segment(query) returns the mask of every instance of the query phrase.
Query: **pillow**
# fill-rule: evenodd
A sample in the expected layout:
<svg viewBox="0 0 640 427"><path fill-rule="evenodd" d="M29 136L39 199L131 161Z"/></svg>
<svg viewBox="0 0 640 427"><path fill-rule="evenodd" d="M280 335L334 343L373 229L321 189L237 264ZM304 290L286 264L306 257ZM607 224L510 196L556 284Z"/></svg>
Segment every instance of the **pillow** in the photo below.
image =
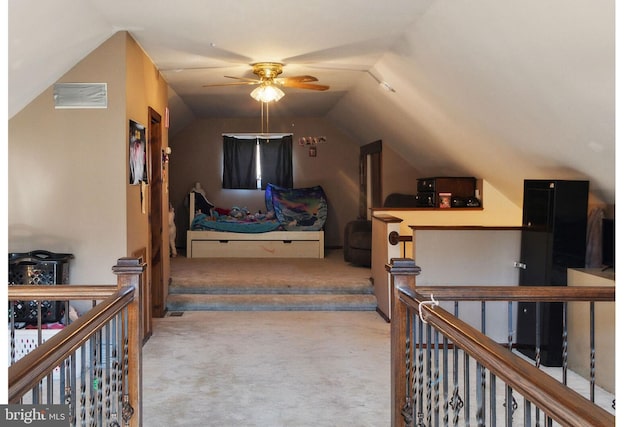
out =
<svg viewBox="0 0 640 427"><path fill-rule="evenodd" d="M274 186L271 189L273 207L277 218L286 230L316 231L322 229L326 221L328 210L326 196L321 186L307 187L309 188L286 189Z"/></svg>

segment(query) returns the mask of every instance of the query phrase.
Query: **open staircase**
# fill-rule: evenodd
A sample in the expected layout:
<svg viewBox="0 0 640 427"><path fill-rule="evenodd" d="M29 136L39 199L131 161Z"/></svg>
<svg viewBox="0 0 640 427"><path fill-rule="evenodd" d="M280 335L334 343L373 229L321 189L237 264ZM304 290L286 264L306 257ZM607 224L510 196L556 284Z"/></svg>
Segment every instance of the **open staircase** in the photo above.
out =
<svg viewBox="0 0 640 427"><path fill-rule="evenodd" d="M370 277L370 269L352 266L342 261L341 251L329 251L324 259L265 259L209 258L189 259L180 257L171 259L171 276L167 306L168 312L193 311L300 311L308 310L331 311L366 311L375 310L377 306Z"/></svg>

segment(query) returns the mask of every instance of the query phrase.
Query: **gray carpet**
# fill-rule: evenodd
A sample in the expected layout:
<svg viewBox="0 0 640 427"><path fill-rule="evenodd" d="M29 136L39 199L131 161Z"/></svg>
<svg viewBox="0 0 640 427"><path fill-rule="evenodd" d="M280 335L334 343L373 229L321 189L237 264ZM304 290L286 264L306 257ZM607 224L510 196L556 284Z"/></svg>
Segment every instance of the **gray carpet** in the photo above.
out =
<svg viewBox="0 0 640 427"><path fill-rule="evenodd" d="M342 426L365 427L385 427L390 423L389 325L376 312L315 311L207 312L185 312L182 317L167 317L154 320L153 334L143 349L143 407L144 427L180 426L225 427L245 426L268 427L331 427Z"/></svg>
<svg viewBox="0 0 640 427"><path fill-rule="evenodd" d="M149 427L179 426L226 427L246 426L267 427L382 427L390 425L390 327L376 312L328 312L293 311L232 312L186 312L183 316L154 319L153 334L143 348L143 425ZM569 370L568 385L586 397L589 392L589 382ZM596 386L596 404L613 413L611 405L614 396ZM514 426L522 425L524 410L523 400L519 399ZM541 368L559 381L562 377L561 368ZM505 390L498 380L496 391L500 394ZM500 410L504 399L498 398ZM470 383L472 387L475 380L471 374ZM473 359L470 372L475 372ZM473 398L469 403L472 407L476 403Z"/></svg>
<svg viewBox="0 0 640 427"><path fill-rule="evenodd" d="M351 265L342 260L342 250L328 250L324 259L272 259L186 258L182 256L171 259L171 277L167 307L169 311L220 311L239 310L246 311L279 310L366 311L375 310L377 306L370 277L370 269Z"/></svg>

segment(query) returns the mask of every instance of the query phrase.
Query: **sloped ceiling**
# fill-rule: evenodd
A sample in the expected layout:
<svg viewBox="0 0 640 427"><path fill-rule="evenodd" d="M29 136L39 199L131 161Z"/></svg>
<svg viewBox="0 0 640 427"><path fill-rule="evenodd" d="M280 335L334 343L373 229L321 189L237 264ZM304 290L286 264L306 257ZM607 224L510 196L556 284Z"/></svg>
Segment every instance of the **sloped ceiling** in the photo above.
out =
<svg viewBox="0 0 640 427"><path fill-rule="evenodd" d="M424 0L375 1L365 0L341 1L332 0L224 1L183 0L179 2L108 0L10 0L9 5L9 118L15 114L92 50L117 31L128 30L156 64L169 84L172 133L196 117L227 117L260 115L258 104L248 96L251 86L203 88L202 84L230 82L225 76L252 77L249 63L266 60L285 62L285 75L311 74L332 88L325 92L286 89L287 94L272 110L272 114L326 116L363 143L382 139L426 175L471 175L486 179L516 203L520 203L523 178L589 179L594 196L613 205L615 190L615 3L601 0L574 0L533 2ZM396 92L386 91L377 84L384 79Z"/></svg>

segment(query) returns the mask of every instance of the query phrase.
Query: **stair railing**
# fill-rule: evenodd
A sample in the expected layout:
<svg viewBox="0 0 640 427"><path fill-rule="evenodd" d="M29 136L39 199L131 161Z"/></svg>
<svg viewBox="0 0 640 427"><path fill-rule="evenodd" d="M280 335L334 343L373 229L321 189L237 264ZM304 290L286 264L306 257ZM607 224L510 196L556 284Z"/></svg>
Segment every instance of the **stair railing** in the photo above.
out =
<svg viewBox="0 0 640 427"><path fill-rule="evenodd" d="M10 355L8 403L22 405L60 405L68 410L66 414L71 425L81 425L138 426L142 424L142 332L141 275L146 267L139 258L120 258L112 270L117 276L117 286L94 285L90 286L68 285L45 286L23 285L11 285L8 289L8 298L11 306L13 301L33 301L40 304L44 301L65 301L68 313L69 301L92 301L93 307L79 318L64 327L45 341L40 317L38 313L37 348L15 361L16 335L23 331L15 328L13 308L10 309Z"/></svg>
<svg viewBox="0 0 640 427"><path fill-rule="evenodd" d="M455 299L465 300L538 301L613 301L614 289L605 287L577 288L556 287L552 290L512 287L447 287L416 288L415 282L420 270L412 259L392 259L387 268L392 280L391 329L391 426L457 425L464 420L464 425L501 425L510 426L553 425L554 422L564 426L615 426L615 416L516 354L507 346L499 344L438 305L440 300ZM519 398L523 401L523 409L515 416Z"/></svg>

